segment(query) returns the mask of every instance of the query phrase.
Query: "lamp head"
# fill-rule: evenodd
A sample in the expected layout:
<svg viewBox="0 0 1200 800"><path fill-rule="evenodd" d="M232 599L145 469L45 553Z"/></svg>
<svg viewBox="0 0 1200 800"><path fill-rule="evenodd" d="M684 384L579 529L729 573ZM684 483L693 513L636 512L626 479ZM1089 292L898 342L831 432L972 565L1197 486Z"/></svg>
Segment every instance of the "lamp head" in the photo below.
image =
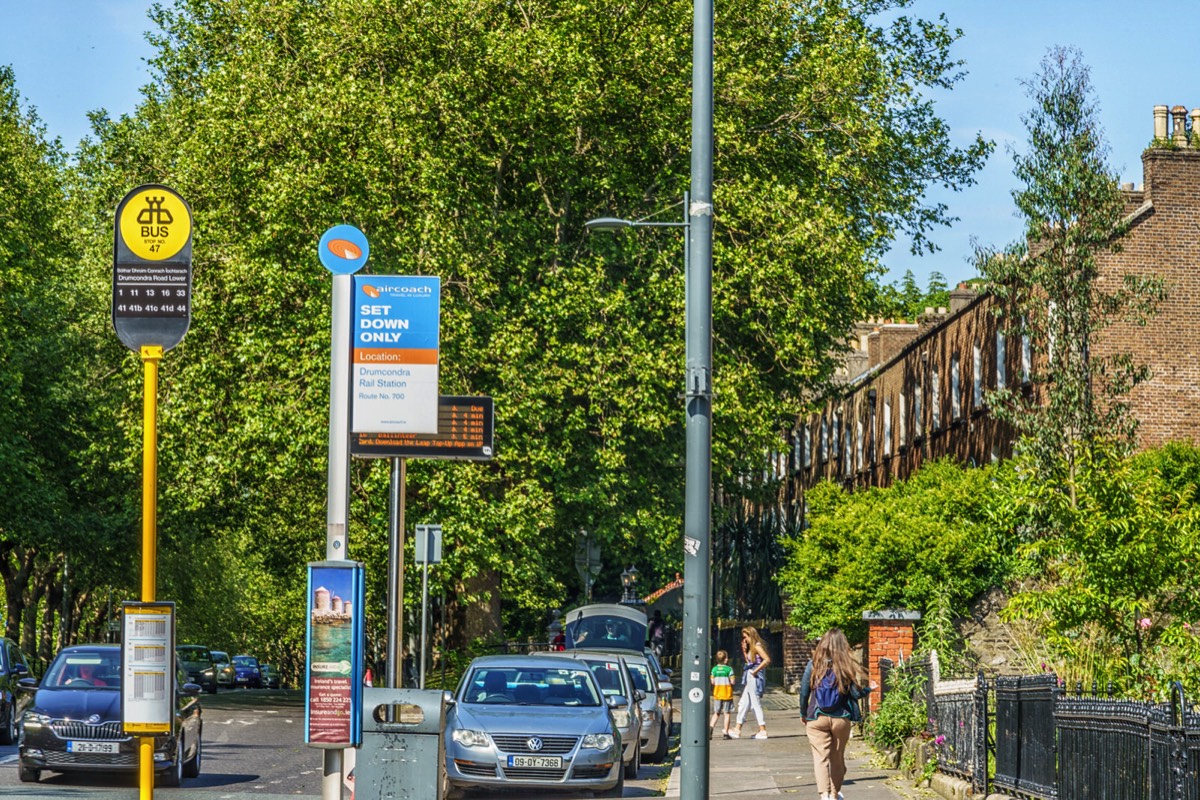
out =
<svg viewBox="0 0 1200 800"><path fill-rule="evenodd" d="M634 225L631 221L623 219L610 217L603 217L586 221L584 225L587 230L592 231L610 232L620 230Z"/></svg>

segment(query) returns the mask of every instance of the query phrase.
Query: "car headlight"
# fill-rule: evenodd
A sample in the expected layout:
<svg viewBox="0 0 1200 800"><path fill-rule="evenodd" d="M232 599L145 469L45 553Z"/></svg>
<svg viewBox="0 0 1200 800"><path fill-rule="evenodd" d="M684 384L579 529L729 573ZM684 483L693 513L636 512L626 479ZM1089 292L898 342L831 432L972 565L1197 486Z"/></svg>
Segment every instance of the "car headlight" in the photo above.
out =
<svg viewBox="0 0 1200 800"><path fill-rule="evenodd" d="M25 725L32 725L37 726L50 724L53 719L51 716L39 713L29 710L22 715L22 723Z"/></svg>
<svg viewBox="0 0 1200 800"><path fill-rule="evenodd" d="M610 734L588 734L583 737L581 744L581 749L610 750L614 744L614 737Z"/></svg>
<svg viewBox="0 0 1200 800"><path fill-rule="evenodd" d="M624 728L628 727L630 723L630 719L628 710L623 708L612 709L612 713L615 723L618 728Z"/></svg>
<svg viewBox="0 0 1200 800"><path fill-rule="evenodd" d="M643 710L641 714L642 720L645 722L653 722L657 715L656 710Z"/></svg>
<svg viewBox="0 0 1200 800"><path fill-rule="evenodd" d="M490 746L490 741L486 733L481 731L466 729L455 729L452 733L452 737L453 741L460 745L467 747L486 747Z"/></svg>

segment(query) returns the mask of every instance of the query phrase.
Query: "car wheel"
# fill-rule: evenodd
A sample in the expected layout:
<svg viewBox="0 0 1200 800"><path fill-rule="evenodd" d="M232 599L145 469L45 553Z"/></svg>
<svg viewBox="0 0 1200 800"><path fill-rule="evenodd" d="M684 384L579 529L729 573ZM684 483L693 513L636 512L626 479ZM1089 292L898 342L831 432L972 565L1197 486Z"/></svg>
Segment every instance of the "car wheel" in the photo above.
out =
<svg viewBox="0 0 1200 800"><path fill-rule="evenodd" d="M7 707L7 711L3 725L0 729L0 745L10 745L15 743L17 739L16 720L16 709L14 703L9 703Z"/></svg>
<svg viewBox="0 0 1200 800"><path fill-rule="evenodd" d="M182 736L176 742L174 760L168 769L162 773L158 784L165 787L175 788L181 786L183 775L183 741Z"/></svg>
<svg viewBox="0 0 1200 800"><path fill-rule="evenodd" d="M633 780L637 779L641 761L641 749L640 740L635 746L634 755L629 764L625 766L625 770L624 774L626 778Z"/></svg>
<svg viewBox="0 0 1200 800"><path fill-rule="evenodd" d="M21 761L18 766L18 777L21 782L30 783L37 783L40 778L40 770L32 767L28 767Z"/></svg>
<svg viewBox="0 0 1200 800"><path fill-rule="evenodd" d="M202 736L198 735L195 744L195 750L191 758L186 761L183 766L182 773L183 777L194 778L200 775L202 763Z"/></svg>
<svg viewBox="0 0 1200 800"><path fill-rule="evenodd" d="M618 779L616 784L609 789L597 793L597 797L610 798L618 798L623 796L625 776L623 769L618 769Z"/></svg>
<svg viewBox="0 0 1200 800"><path fill-rule="evenodd" d="M669 747L669 729L665 721L660 729L658 744L650 759L654 763L662 763L666 758Z"/></svg>

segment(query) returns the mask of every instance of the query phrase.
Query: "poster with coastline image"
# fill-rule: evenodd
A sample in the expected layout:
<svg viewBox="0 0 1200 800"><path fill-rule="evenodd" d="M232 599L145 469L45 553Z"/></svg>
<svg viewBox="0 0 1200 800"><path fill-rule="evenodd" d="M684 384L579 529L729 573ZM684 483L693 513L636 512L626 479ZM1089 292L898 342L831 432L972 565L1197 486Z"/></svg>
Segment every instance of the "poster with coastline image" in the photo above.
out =
<svg viewBox="0 0 1200 800"><path fill-rule="evenodd" d="M306 743L315 747L338 748L357 745L361 740L361 709L363 621L362 603L364 586L362 564L348 561L326 561L309 563L308 578L307 658L306 667Z"/></svg>

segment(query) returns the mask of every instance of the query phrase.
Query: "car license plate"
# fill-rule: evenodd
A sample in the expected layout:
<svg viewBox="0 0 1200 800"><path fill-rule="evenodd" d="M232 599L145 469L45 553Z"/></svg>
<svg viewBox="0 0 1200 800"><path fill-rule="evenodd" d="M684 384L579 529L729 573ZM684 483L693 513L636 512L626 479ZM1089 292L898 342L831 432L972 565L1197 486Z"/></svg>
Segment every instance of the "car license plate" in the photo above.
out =
<svg viewBox="0 0 1200 800"><path fill-rule="evenodd" d="M73 753L106 754L117 754L119 751L119 742L102 742L80 741L71 740L67 742L67 751Z"/></svg>
<svg viewBox="0 0 1200 800"><path fill-rule="evenodd" d="M562 766L562 758L557 756L553 757L543 756L526 756L510 755L508 758L508 766L512 767L560 769Z"/></svg>

